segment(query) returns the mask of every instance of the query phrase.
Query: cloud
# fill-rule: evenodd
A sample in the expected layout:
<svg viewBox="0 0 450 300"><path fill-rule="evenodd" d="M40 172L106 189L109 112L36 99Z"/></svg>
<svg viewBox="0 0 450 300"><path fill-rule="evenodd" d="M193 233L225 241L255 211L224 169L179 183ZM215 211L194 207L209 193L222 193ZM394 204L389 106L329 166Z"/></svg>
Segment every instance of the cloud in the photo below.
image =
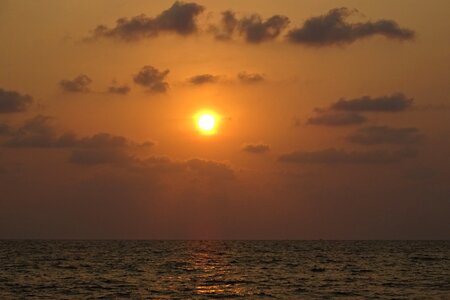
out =
<svg viewBox="0 0 450 300"><path fill-rule="evenodd" d="M151 156L153 157L148 157L139 161L138 167L147 171L161 173L182 172L185 168L184 162L173 160L165 156Z"/></svg>
<svg viewBox="0 0 450 300"><path fill-rule="evenodd" d="M16 130L10 129L9 139L5 141L4 146L22 148L71 148L102 149L125 148L131 144L125 137L113 135L106 133L98 133L91 136L78 138L74 133L65 133L60 135L59 136L49 122L53 119L48 116L39 115L26 121L21 127Z"/></svg>
<svg viewBox="0 0 450 300"><path fill-rule="evenodd" d="M373 98L369 96L365 96L358 98L346 100L347 99L341 99L331 105L330 108L332 110L354 112L398 112L403 111L407 109L411 106L413 102L413 98L407 98L404 94L400 93L395 93L395 94Z"/></svg>
<svg viewBox="0 0 450 300"><path fill-rule="evenodd" d="M213 179L219 179L224 180L234 179L235 177L234 171L226 164L210 160L206 160L200 159L195 158L195 159L186 160L185 164L189 170L194 172L202 176L209 177Z"/></svg>
<svg viewBox="0 0 450 300"><path fill-rule="evenodd" d="M94 149L83 149L81 150L74 150L69 158L70 163L89 166L106 164L117 163L121 163L128 162L131 158L126 152L116 149L100 149L102 150Z"/></svg>
<svg viewBox="0 0 450 300"><path fill-rule="evenodd" d="M182 35L186 35L191 34L197 31L197 27L195 18L204 11L204 7L195 3L187 3L176 1L170 8L164 11L155 19L157 23L160 30L174 31Z"/></svg>
<svg viewBox="0 0 450 300"><path fill-rule="evenodd" d="M150 170L153 172L167 173L173 172L186 173L190 172L203 177L209 177L213 179L233 179L235 176L233 168L229 165L218 161L196 158L184 160L178 160L163 156L153 156L142 160L138 160L139 165L145 169Z"/></svg>
<svg viewBox="0 0 450 300"><path fill-rule="evenodd" d="M156 143L152 141L146 141L142 143L138 146L143 147L151 147L155 145Z"/></svg>
<svg viewBox="0 0 450 300"><path fill-rule="evenodd" d="M160 93L166 92L169 86L167 82L164 81L165 77L167 76L170 71L168 70L161 71L151 66L147 65L142 68L133 78L135 83L145 87L150 91Z"/></svg>
<svg viewBox="0 0 450 300"><path fill-rule="evenodd" d="M229 40L231 39L234 32L239 23L239 21L236 17L235 13L232 11L229 10L222 12L222 16L220 26L211 26L210 31L211 31L215 34L215 38L219 40Z"/></svg>
<svg viewBox="0 0 450 300"><path fill-rule="evenodd" d="M238 27L240 34L244 36L245 40L250 43L259 43L275 39L288 25L290 21L286 16L275 15L264 21L259 15L255 14L248 17L245 17L240 20Z"/></svg>
<svg viewBox="0 0 450 300"><path fill-rule="evenodd" d="M89 166L109 164L127 164L134 161L134 157L128 154L129 150L134 146L141 146L132 142L122 136L105 133L98 133L90 136L80 137L72 133L57 134L50 123L53 118L46 116L39 115L26 121L21 127L15 130L8 127L4 128L5 133L3 135L7 137L2 146L13 148L40 148L69 149L72 151L68 161L71 163ZM146 142L142 144L149 148L155 144L152 142ZM2 133L3 127L0 123L0 136Z"/></svg>
<svg viewBox="0 0 450 300"><path fill-rule="evenodd" d="M257 154L261 154L270 151L270 146L266 144L260 143L258 144L245 144L242 148L243 151L248 153Z"/></svg>
<svg viewBox="0 0 450 300"><path fill-rule="evenodd" d="M353 43L357 40L376 35L382 35L389 39L410 40L414 38L415 32L409 29L400 27L395 21L383 19L371 22L348 23L346 19L358 11L350 10L344 7L330 10L327 14L311 18L305 21L302 27L291 29L287 35L288 40L292 42L315 46L321 46ZM176 1L172 6L155 17L149 17L144 14L138 15L131 18L118 18L114 27L109 27L105 25L98 25L87 40L93 40L101 38L110 38L129 42L156 37L162 33L174 33L184 36L191 35L199 31L197 17L206 9L199 4ZM238 18L235 12L229 10L222 12L220 23L216 25L210 25L209 30L219 40L231 40L235 34L243 37L246 42L256 44L276 39L288 26L290 22L288 17L280 15L274 15L266 19L257 14L253 14Z"/></svg>
<svg viewBox="0 0 450 300"><path fill-rule="evenodd" d="M403 159L413 157L417 154L415 150L411 149L403 149L391 152L383 150L363 151L348 151L340 149L330 148L329 149L314 151L299 151L283 154L277 159L281 162L290 163L303 163L326 164L386 164L399 162Z"/></svg>
<svg viewBox="0 0 450 300"><path fill-rule="evenodd" d="M208 83L213 83L217 82L218 78L218 76L216 76L209 74L200 74L202 75L197 75L190 78L189 77L189 82L192 84L196 85L200 85Z"/></svg>
<svg viewBox="0 0 450 300"><path fill-rule="evenodd" d="M340 99L326 108L315 108L316 115L309 118L305 123L311 125L338 126L358 125L366 122L367 118L359 113L370 112L399 112L404 111L411 107L414 99L406 97L403 93L395 93L391 95L376 97L365 96L352 99Z"/></svg>
<svg viewBox="0 0 450 300"><path fill-rule="evenodd" d="M30 96L21 94L15 91L11 91L0 88L0 113L9 113L22 112L27 110L33 101L33 98Z"/></svg>
<svg viewBox="0 0 450 300"><path fill-rule="evenodd" d="M124 85L118 86L115 85L108 87L108 93L114 94L125 95L129 93L130 91L130 87L126 86L128 85Z"/></svg>
<svg viewBox="0 0 450 300"><path fill-rule="evenodd" d="M412 40L415 36L415 32L410 29L400 27L395 21L383 19L373 22L372 21L355 23L348 23L346 18L355 14L358 10L351 10L344 7L332 9L324 15L313 17L305 21L302 27L292 29L288 32L287 37L290 42L319 47L336 45L349 44L361 39L376 35L381 35L389 39L404 40Z"/></svg>
<svg viewBox="0 0 450 300"><path fill-rule="evenodd" d="M152 18L143 14L130 18L121 18L116 21L115 27L109 28L104 25L99 25L93 30L93 34L91 38L95 39L100 37L111 38L127 41L136 41L147 38L153 38L164 32L172 32L184 36L192 34L198 31L196 20L197 16L204 11L204 7L195 3L188 3L176 1L170 8L164 11L156 17Z"/></svg>
<svg viewBox="0 0 450 300"><path fill-rule="evenodd" d="M256 73L254 73L240 72L237 77L238 77L239 81L243 83L258 83L264 81L265 79L263 75Z"/></svg>
<svg viewBox="0 0 450 300"><path fill-rule="evenodd" d="M197 176L215 181L231 180L235 180L235 173L232 167L229 165L218 161L196 158L185 160L177 160L162 156L154 156L143 159L131 156L121 149L110 149L112 148L102 149L93 148L91 149L76 149L73 151L69 161L72 163L88 166L92 166L108 164L124 167L135 172L157 175L178 173L184 177L191 178Z"/></svg>
<svg viewBox="0 0 450 300"><path fill-rule="evenodd" d="M85 93L90 91L89 86L92 82L92 81L87 75L81 74L80 75L71 80L65 80L65 79L60 81L59 84L62 89L67 92L78 93Z"/></svg>
<svg viewBox="0 0 450 300"><path fill-rule="evenodd" d="M130 143L125 137L121 136L112 135L107 133L99 133L89 137L80 138L75 141L74 146L78 147L89 148L114 148L125 147Z"/></svg>
<svg viewBox="0 0 450 300"><path fill-rule="evenodd" d="M4 145L11 147L64 147L66 143L72 143L73 138L70 134L63 136L57 136L50 124L52 118L48 116L38 115L31 119L27 120L20 128L14 131Z"/></svg>
<svg viewBox="0 0 450 300"><path fill-rule="evenodd" d="M326 112L321 112L316 116L309 118L306 123L310 125L338 126L342 126L353 125L361 124L367 121L366 117L356 113L350 112L330 112L324 111Z"/></svg>
<svg viewBox="0 0 450 300"><path fill-rule="evenodd" d="M393 144L398 144L403 145L416 144L422 141L424 137L417 128L393 128L385 126L372 126L368 127L362 128L355 133L347 137L347 140L353 143L364 145Z"/></svg>
<svg viewBox="0 0 450 300"><path fill-rule="evenodd" d="M210 30L215 34L216 39L221 40L230 40L235 32L243 36L245 40L250 43L256 44L267 41L273 40L279 36L280 34L290 23L289 18L279 15L275 15L265 20L258 14L254 14L238 19L233 11L227 10L222 13L221 22L219 26L211 26Z"/></svg>

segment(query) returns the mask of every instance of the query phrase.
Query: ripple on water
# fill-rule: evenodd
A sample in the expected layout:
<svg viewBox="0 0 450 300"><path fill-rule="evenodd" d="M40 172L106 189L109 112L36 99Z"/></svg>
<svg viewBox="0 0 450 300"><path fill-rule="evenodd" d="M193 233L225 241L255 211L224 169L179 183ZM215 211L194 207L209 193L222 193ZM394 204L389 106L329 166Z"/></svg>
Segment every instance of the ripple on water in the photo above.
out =
<svg viewBox="0 0 450 300"><path fill-rule="evenodd" d="M0 241L0 299L23 298L33 299L98 298L154 298L158 299L255 298L276 298L280 299L303 298L341 298L346 299L379 298L389 299L424 298L444 299L450 295L450 241L419 242L415 241L383 242L361 241L357 242L323 241L270 241Z"/></svg>

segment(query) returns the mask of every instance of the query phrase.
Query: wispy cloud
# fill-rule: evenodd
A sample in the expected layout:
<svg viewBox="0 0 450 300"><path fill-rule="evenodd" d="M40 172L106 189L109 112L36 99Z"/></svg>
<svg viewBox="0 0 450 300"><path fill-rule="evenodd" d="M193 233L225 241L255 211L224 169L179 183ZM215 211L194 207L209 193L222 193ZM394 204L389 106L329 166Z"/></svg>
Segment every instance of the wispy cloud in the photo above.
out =
<svg viewBox="0 0 450 300"><path fill-rule="evenodd" d="M214 83L218 81L219 77L211 74L201 74L192 77L188 79L189 82L194 85L201 85L209 83Z"/></svg>
<svg viewBox="0 0 450 300"><path fill-rule="evenodd" d="M253 143L249 143L244 145L243 144L242 150L245 152L253 154L262 154L267 152L270 151L270 146L267 144L261 143L251 144Z"/></svg>
<svg viewBox="0 0 450 300"><path fill-rule="evenodd" d="M149 91L154 92L162 93L166 92L169 87L168 83L165 81L165 77L169 74L169 70L160 71L154 67L147 65L142 68L133 78L134 82L137 84L147 88Z"/></svg>
<svg viewBox="0 0 450 300"><path fill-rule="evenodd" d="M376 35L381 35L389 39L404 40L412 40L415 36L415 32L410 29L400 27L395 21L383 19L372 22L372 21L353 23L349 23L346 19L350 16L355 14L358 10L351 10L345 7L332 9L325 15L312 17L304 22L303 26L290 30L287 36L289 41L293 43L302 44L316 47L349 44L361 39Z"/></svg>
<svg viewBox="0 0 450 300"><path fill-rule="evenodd" d="M21 94L17 91L7 90L0 88L0 113L10 113L21 112L26 111L33 102L33 98L30 96L25 94Z"/></svg>
<svg viewBox="0 0 450 300"><path fill-rule="evenodd" d="M348 151L341 149L330 148L316 151L296 151L289 153L282 154L278 160L285 163L302 163L325 164L385 164L398 162L405 158L415 157L416 151L412 149L405 149L394 151L379 150L365 151Z"/></svg>
<svg viewBox="0 0 450 300"><path fill-rule="evenodd" d="M403 111L409 108L413 104L413 99L407 97L401 93L395 93L395 94L377 97L364 96L359 98L349 99L341 99L331 105L329 109L339 111L360 112L398 112Z"/></svg>
<svg viewBox="0 0 450 300"><path fill-rule="evenodd" d="M196 21L196 17L204 11L204 7L195 3L188 3L176 1L172 6L155 17L149 17L143 14L130 18L121 18L116 21L116 25L111 28L104 25L99 25L93 30L92 35L88 40L103 38L111 38L126 41L137 41L142 39L155 37L164 32L172 32L184 36L192 34L198 31Z"/></svg>
<svg viewBox="0 0 450 300"><path fill-rule="evenodd" d="M368 126L360 129L354 133L347 137L347 140L353 143L364 145L392 144L402 144L400 145L416 144L422 141L424 137L417 128L394 128L386 126Z"/></svg>
<svg viewBox="0 0 450 300"><path fill-rule="evenodd" d="M310 125L336 126L341 126L354 125L361 124L367 121L367 118L357 113L349 112L332 112L326 111L324 112L318 112L317 115L309 118L306 123Z"/></svg>
<svg viewBox="0 0 450 300"><path fill-rule="evenodd" d="M92 82L92 79L88 77L88 76L84 74L81 74L76 77L75 78L70 80L64 79L59 82L60 87L66 92L75 93L85 93L90 92L90 88L89 87Z"/></svg>

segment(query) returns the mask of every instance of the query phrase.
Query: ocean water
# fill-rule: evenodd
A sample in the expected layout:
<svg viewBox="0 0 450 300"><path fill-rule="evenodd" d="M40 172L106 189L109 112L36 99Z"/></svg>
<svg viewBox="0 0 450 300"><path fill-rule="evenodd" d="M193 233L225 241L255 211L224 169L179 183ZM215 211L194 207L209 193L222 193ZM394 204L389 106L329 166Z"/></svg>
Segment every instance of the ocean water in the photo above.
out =
<svg viewBox="0 0 450 300"><path fill-rule="evenodd" d="M371 299L450 299L450 241L0 241L0 299L82 299L87 298L182 299L238 298L247 299Z"/></svg>

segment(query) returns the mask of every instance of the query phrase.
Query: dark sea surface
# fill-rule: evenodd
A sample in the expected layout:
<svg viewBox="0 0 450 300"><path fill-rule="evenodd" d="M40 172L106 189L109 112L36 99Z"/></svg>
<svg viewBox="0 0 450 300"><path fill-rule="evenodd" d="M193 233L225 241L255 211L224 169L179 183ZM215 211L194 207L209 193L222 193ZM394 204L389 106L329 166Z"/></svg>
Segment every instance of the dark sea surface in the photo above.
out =
<svg viewBox="0 0 450 300"><path fill-rule="evenodd" d="M230 298L259 299L269 298L286 299L380 299L450 299L450 241L0 241L0 299L62 299L77 298L189 299Z"/></svg>

